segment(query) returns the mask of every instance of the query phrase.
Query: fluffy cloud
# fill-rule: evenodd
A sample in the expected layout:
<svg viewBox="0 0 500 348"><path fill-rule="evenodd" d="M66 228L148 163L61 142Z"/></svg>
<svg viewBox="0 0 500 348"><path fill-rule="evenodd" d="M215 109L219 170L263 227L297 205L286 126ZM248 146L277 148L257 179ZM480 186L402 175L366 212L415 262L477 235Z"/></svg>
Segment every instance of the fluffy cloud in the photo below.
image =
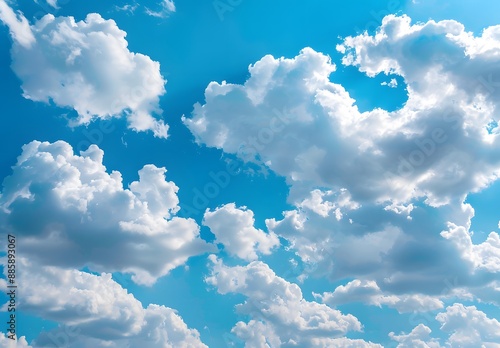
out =
<svg viewBox="0 0 500 348"><path fill-rule="evenodd" d="M95 275L83 272L48 266L40 266L35 263L22 258L17 258L17 264L24 270L18 274L18 282L23 285L22 295L23 301L18 304L18 309L61 324L60 328L42 334L32 343L34 347L44 347L52 345L78 347L91 346L85 343L91 342L93 347L128 347L132 346L151 347L208 347L200 341L198 331L189 329L175 310L162 306L151 304L146 308L136 299L112 279L110 274ZM4 279L0 283L2 290L6 290L6 283Z"/></svg>
<svg viewBox="0 0 500 348"><path fill-rule="evenodd" d="M13 340L9 338L2 332L0 332L0 348L32 348L32 346L28 345L28 344L25 337L23 336L14 340Z"/></svg>
<svg viewBox="0 0 500 348"><path fill-rule="evenodd" d="M196 105L191 118L183 120L200 143L219 148L247 160L260 159L297 189L305 185L310 191L317 186L348 190L357 202L404 202L421 197L434 206L442 205L485 187L497 178L500 171L500 157L495 114L499 92L492 78L498 70L496 27L488 28L480 38L466 32L460 23L452 21L411 25L408 17L387 16L376 36L363 35L347 38L338 48L344 54L343 63L356 66L370 76L382 73L401 74L408 88L408 100L402 108L391 112L378 108L361 113L344 87L329 80L329 75L337 69L327 56L307 48L291 59L266 56L249 68L250 76L244 85L211 82L205 90L205 105ZM276 121L276 110L283 111Z"/></svg>
<svg viewBox="0 0 500 348"><path fill-rule="evenodd" d="M399 313L425 311L435 310L443 308L443 302L436 298L417 294L396 296L397 295L387 295L382 292L375 281L354 280L343 286L337 287L334 292L326 292L321 295L315 294L316 297L321 299L323 303L333 307L347 303L360 302L371 305L380 306L385 305L391 308L395 308Z"/></svg>
<svg viewBox="0 0 500 348"><path fill-rule="evenodd" d="M13 169L13 174L4 180L2 194L0 198L0 224L23 240L18 251L34 261L47 265L79 268L86 266L98 272L112 272L116 271L132 273L135 282L150 285L174 268L183 264L190 256L197 255L214 249L199 238L199 227L194 220L176 217L175 213L179 210L176 184L165 180L165 168L158 168L153 165L146 165L139 172L139 180L132 183L128 189L123 188L121 173L114 171L108 174L102 162L104 153L94 144L79 156L74 154L70 145L62 141L52 143L33 141L23 147L23 151Z"/></svg>
<svg viewBox="0 0 500 348"><path fill-rule="evenodd" d="M156 17L164 18L168 16L170 13L175 12L176 8L174 2L171 0L162 0L160 4L160 10L157 11L151 10L148 8L146 8L146 13L151 16Z"/></svg>
<svg viewBox="0 0 500 348"><path fill-rule="evenodd" d="M461 253L463 259L468 260L475 269L484 270L495 273L500 273L500 236L495 232L491 232L485 241L476 245L472 243L471 234L468 228L463 226L458 226L452 223L448 223L448 230L441 232L441 235L445 238L453 242Z"/></svg>
<svg viewBox="0 0 500 348"><path fill-rule="evenodd" d="M453 306L448 307L444 313L440 313L435 317L441 324L441 330L451 334L448 340L449 344L453 347L455 346L467 348L480 347L500 347L500 321L488 318L485 313L472 306L465 306L456 302Z"/></svg>
<svg viewBox="0 0 500 348"><path fill-rule="evenodd" d="M469 192L478 190L494 180L500 167L500 153L494 145L497 141L496 133L489 134L486 129L494 116L493 106L487 104L479 89L473 98L463 99L462 81L455 84L447 78L448 85L439 87L439 91L444 89L449 94L429 105L429 96L437 91L409 89L409 101L400 109L392 112L376 109L361 113L344 87L329 81L329 75L336 69L328 57L307 47L295 58L289 59L266 56L249 68L250 76L244 85L211 82L205 92L205 104L195 106L192 117L183 119L199 142L237 155L246 161L259 159L277 173L285 177L292 188L291 200L295 201L297 192L309 192L318 187L328 187L334 190L347 189L355 201L377 203L388 201L395 203L408 201L415 198L424 198L430 204L438 206L463 197ZM475 117L477 126L473 129L469 127L470 117ZM464 104L452 103L453 98L470 102ZM479 101L482 109L473 109ZM481 60L470 64L483 65Z"/></svg>
<svg viewBox="0 0 500 348"><path fill-rule="evenodd" d="M361 331L362 327L360 322L353 316L349 314L345 315L339 311L322 304L307 301L303 298L301 290L298 285L290 283L279 277L264 263L255 261L245 266L228 267L211 254L210 259L213 264L211 275L205 279L207 283L217 287L217 291L222 294L233 293L242 294L248 298L244 303L237 305L237 311L241 314L250 316L251 320L247 323L241 321L236 324L232 331L241 339L246 341L245 347L268 346L290 347L295 346L320 347L329 346L341 346L339 342L350 342L350 340L342 337L349 331ZM362 340L363 347L376 346ZM358 343L351 342L353 347Z"/></svg>
<svg viewBox="0 0 500 348"><path fill-rule="evenodd" d="M230 203L223 206L212 211L207 210L204 215L203 224L209 227L216 237L216 241L223 244L225 249L231 254L237 256L242 259L250 261L258 258L257 252L268 255L276 247L280 244L278 237L273 233L267 234L263 231L254 227L254 219L253 212L245 207L237 208L234 203Z"/></svg>
<svg viewBox="0 0 500 348"><path fill-rule="evenodd" d="M441 325L440 330L449 334L446 341L445 347L454 347L473 348L477 347L494 348L500 347L500 322L495 319L488 318L486 314L473 306L465 306L459 303L456 303L451 306L447 307L445 312L437 314L436 319ZM420 324L408 334L395 335L392 331L389 335L391 339L399 343L397 347L400 348L420 347L425 348L437 348L442 347L437 339L430 337L431 329L423 324Z"/></svg>
<svg viewBox="0 0 500 348"><path fill-rule="evenodd" d="M84 125L97 118L126 117L129 127L137 131L151 130L158 137L167 137L168 126L161 120L156 119L152 114L161 114L159 99L165 92L164 86L166 82L161 75L159 63L142 54L130 52L127 47L126 34L113 20L105 20L98 14L88 14L85 20L76 22L73 17L58 17L48 14L30 26L25 18L21 15L16 16L5 2L0 0L0 19L9 26L13 38L12 57L12 68L21 81L24 97L34 101L52 102L59 106L73 108L77 113L79 118L72 120L72 125Z"/></svg>
<svg viewBox="0 0 500 348"><path fill-rule="evenodd" d="M430 338L430 334L433 330L422 324L420 324L412 330L409 334L404 334L396 335L392 332L389 334L390 338L398 343L397 348L440 348L441 346L437 339Z"/></svg>
<svg viewBox="0 0 500 348"><path fill-rule="evenodd" d="M474 209L463 202L468 194L484 189L500 176L500 146L497 126L500 91L495 78L499 65L498 26L486 29L479 37L469 33L456 20L413 24L408 17L386 16L375 35L364 34L344 39L337 49L343 56L342 64L355 66L370 77L379 74L398 74L408 90L408 100L398 110L390 111L379 108L362 112L344 87L334 82L336 67L328 56L306 47L294 58L276 58L268 55L249 67L250 76L243 85L212 82L206 87L204 104L195 105L191 117L182 119L198 143L221 149L242 159L264 165L285 178L291 188L288 201L297 208L283 212L283 218L266 220L268 231L286 239L304 262L317 264L315 275L327 275L334 280L353 278L375 282L384 295L416 300L412 307L425 298L433 308L448 293L470 293L490 300L498 295L498 234L493 232L485 242L473 245L469 236ZM424 296L418 299L407 297L415 294Z"/></svg>

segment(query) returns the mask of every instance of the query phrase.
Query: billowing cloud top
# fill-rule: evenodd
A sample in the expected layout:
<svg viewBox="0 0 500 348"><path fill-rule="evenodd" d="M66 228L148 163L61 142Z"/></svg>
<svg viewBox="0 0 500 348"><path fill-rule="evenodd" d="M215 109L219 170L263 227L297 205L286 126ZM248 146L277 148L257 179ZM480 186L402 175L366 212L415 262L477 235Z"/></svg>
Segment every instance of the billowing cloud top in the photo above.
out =
<svg viewBox="0 0 500 348"><path fill-rule="evenodd" d="M41 264L77 268L87 266L96 271L133 273L135 282L150 285L174 268L184 263L190 256L202 254L213 249L199 238L199 227L194 220L176 217L175 213L179 210L176 184L164 180L166 169L147 164L139 173L139 181L132 182L129 189L123 189L121 174L115 170L109 175L102 163L104 152L94 145L79 156L74 154L70 145L62 141L53 143L34 141L25 145L11 176L5 178L0 203L2 225L24 240L18 251Z"/></svg>
<svg viewBox="0 0 500 348"><path fill-rule="evenodd" d="M266 56L250 67L250 78L242 85L211 82L205 92L205 104L195 106L192 117L183 119L198 141L251 161L258 159L286 178L296 192L307 192L317 187L348 190L357 202L407 202L416 198L425 198L427 203L436 206L464 198L466 194L480 190L495 180L500 172L499 138L496 126L499 92L486 84L498 68L497 39L493 34L500 29L493 27L486 30L481 37L473 37L456 21L430 22L424 25L410 25L408 17L388 16L376 36L363 35L347 39L337 48L345 54L344 64L356 65L370 76L381 72L401 75L407 85L408 100L401 109L390 112L379 108L361 113L343 86L330 82L329 77L335 68L328 57L309 48L303 49L297 57L290 59ZM292 191L291 200L296 199Z"/></svg>
<svg viewBox="0 0 500 348"><path fill-rule="evenodd" d="M52 102L59 106L73 108L79 116L73 121L73 125L87 124L97 118L126 117L129 127L137 131L151 130L157 137L167 137L168 126L161 120L154 118L153 114L161 114L159 99L165 92L165 81L160 72L160 64L145 55L128 51L125 31L119 29L115 21L102 18L98 13L90 14L83 20L78 22L72 17L58 17L48 14L30 26L24 16L14 14L13 10L0 0L0 19L9 26L13 38L12 57L12 68L21 80L24 97L35 101Z"/></svg>
<svg viewBox="0 0 500 348"><path fill-rule="evenodd" d="M336 67L328 56L307 47L292 59L266 56L249 67L250 76L243 85L210 82L205 91L205 103L195 105L192 117L183 119L198 143L221 149L244 160L264 165L285 178L291 186L289 201L296 208L283 212L284 218L266 220L267 231L286 239L303 262L315 265L311 273L349 282L317 297L332 306L359 301L368 304L393 307L400 312L417 312L444 308L443 301L452 298L475 299L498 304L500 245L498 232L491 232L486 240L478 244L472 242L471 220L475 213L472 205L464 203L468 194L482 190L497 180L500 173L500 147L498 117L500 91L494 77L499 73L500 59L499 26L487 28L479 37L466 32L463 25L455 21L447 21L412 24L408 16L386 16L376 33L344 38L337 49L343 55L342 64L355 66L370 77L380 74L398 75L407 87L408 99L399 109L391 111L380 108L362 112L344 87L332 81ZM420 327L412 335L425 337L427 329ZM393 336L400 342L413 341L409 336Z"/></svg>

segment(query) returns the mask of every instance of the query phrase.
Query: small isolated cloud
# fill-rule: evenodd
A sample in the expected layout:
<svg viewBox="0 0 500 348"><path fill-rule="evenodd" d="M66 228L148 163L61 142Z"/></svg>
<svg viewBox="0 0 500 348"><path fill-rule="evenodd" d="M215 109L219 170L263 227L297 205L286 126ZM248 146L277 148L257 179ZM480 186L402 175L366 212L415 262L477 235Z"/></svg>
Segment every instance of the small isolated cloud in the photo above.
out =
<svg viewBox="0 0 500 348"><path fill-rule="evenodd" d="M348 331L362 331L362 326L358 319L352 315L342 313L325 305L305 300L298 285L290 283L279 277L263 262L255 261L245 266L228 267L224 264L212 254L209 258L212 264L211 274L206 279L207 283L216 287L219 294L235 293L244 295L247 299L242 303L236 306L238 313L250 316L249 322L240 321L233 327L232 332L240 339L245 341L247 347L263 347L267 345L273 347L291 347L295 346L308 347L342 346L349 347L380 347L382 346L359 340L351 340L343 337Z"/></svg>
<svg viewBox="0 0 500 348"><path fill-rule="evenodd" d="M0 197L0 225L24 240L18 251L40 264L81 269L85 265L98 272L120 272L131 273L135 282L150 285L176 267L184 264L189 257L202 254L215 248L199 238L199 227L194 220L175 217L178 210L177 185L165 180L166 169L150 165L144 166L139 172L139 180L131 183L128 189L123 188L121 173L115 171L108 173L102 162L105 153L93 144L79 155L74 154L71 146L62 140L54 143L33 141L23 147L23 151L13 169L13 173L4 180L2 193Z"/></svg>
<svg viewBox="0 0 500 348"><path fill-rule="evenodd" d="M380 84L383 86L387 86L392 88L396 88L398 85L397 80L393 78L389 82L385 82L385 81Z"/></svg>
<svg viewBox="0 0 500 348"><path fill-rule="evenodd" d="M64 346L79 347L145 347L150 348L163 347L206 348L207 346L201 342L198 331L194 329L189 329L177 312L169 307L151 304L145 308L136 298L112 279L110 274L95 275L72 269L65 269L57 267L41 266L34 261L30 261L24 258L15 258L22 271L18 273L18 283L23 284L22 301L18 305L18 309L48 320L59 322L61 327L40 334L33 343L34 347ZM0 280L0 288L7 291L6 280ZM16 347L26 347L21 344ZM19 343L26 342L21 339Z"/></svg>
<svg viewBox="0 0 500 348"><path fill-rule="evenodd" d="M225 249L229 253L247 261L256 260L258 257L257 253L269 255L273 248L277 247L280 243L276 234L272 233L267 233L254 227L254 216L253 212L245 207L236 208L234 202L223 206L212 211L207 210L204 215L203 224L209 227L216 237L216 242L223 244Z"/></svg>
<svg viewBox="0 0 500 348"><path fill-rule="evenodd" d="M162 0L160 4L159 3L160 9L158 10L152 10L146 7L146 13L151 16L156 17L164 18L169 16L172 13L176 11L176 8L174 3L173 0Z"/></svg>
<svg viewBox="0 0 500 348"><path fill-rule="evenodd" d="M119 6L115 5L115 9L118 11L128 12L129 13L133 14L135 11L139 6L139 4L135 3L133 4L126 4L122 6Z"/></svg>
<svg viewBox="0 0 500 348"><path fill-rule="evenodd" d="M126 117L129 127L137 131L152 131L156 137L167 138L168 124L152 115L161 115L162 111L159 106L159 99L165 92L165 81L160 72L160 64L144 54L131 52L127 47L126 32L119 29L115 21L102 18L100 14L89 14L84 20L76 22L73 17L58 17L48 14L30 26L25 17L20 14L16 16L12 10L4 1L0 0L0 19L9 26L13 38L12 57L12 68L21 81L24 98L47 103L52 102L57 105L74 109L78 115L71 125L80 125L87 124L97 118Z"/></svg>

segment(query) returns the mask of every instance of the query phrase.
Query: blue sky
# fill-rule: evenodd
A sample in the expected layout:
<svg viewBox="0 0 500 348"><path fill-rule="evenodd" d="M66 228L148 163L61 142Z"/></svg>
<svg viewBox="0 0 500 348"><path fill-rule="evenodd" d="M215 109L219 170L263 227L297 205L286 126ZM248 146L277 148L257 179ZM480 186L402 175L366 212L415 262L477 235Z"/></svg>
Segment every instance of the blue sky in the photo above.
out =
<svg viewBox="0 0 500 348"><path fill-rule="evenodd" d="M499 212L500 141L498 136L500 28L496 1L316 1L310 4L296 1L185 1L115 2L61 0L22 2L0 0L0 100L2 107L0 220L3 256L7 248L7 233L17 236L17 324L15 340L0 326L0 347L487 347L500 347L500 263ZM7 303L7 282L0 281L2 303ZM4 305L0 316L9 318Z"/></svg>

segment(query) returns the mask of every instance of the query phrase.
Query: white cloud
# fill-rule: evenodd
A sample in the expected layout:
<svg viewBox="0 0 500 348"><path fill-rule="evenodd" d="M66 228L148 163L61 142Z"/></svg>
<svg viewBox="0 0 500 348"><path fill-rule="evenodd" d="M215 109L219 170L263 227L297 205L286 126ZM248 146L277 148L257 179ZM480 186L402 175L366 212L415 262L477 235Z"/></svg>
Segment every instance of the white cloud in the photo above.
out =
<svg viewBox="0 0 500 348"><path fill-rule="evenodd" d="M182 119L198 142L236 155L243 160L264 164L287 181L291 188L288 201L297 208L283 212L284 218L266 220L267 230L287 239L291 247L304 262L316 264L314 275L326 275L335 280L351 278L374 280L385 296L427 295L439 301L446 292L478 295L481 287L489 290L481 295L492 299L498 286L498 234L492 233L486 242L474 246L465 238L465 248L451 235L441 232L449 226L459 226L469 232L473 208L462 204L469 193L483 190L500 176L500 141L498 129L492 126L498 119L500 91L496 77L499 72L498 26L487 29L478 38L467 32L457 21L430 22L412 25L408 17L386 16L375 37L366 34L346 38L338 48L343 57L343 64L355 66L370 77L383 73L399 75L406 86L409 99L398 110L390 111L379 108L360 113L355 101L343 86L334 82L336 68L328 56L307 48L291 59L266 56L249 67L250 76L243 85L212 82L206 87L204 104L195 105L191 117ZM352 204L342 207L331 197L344 192ZM458 279L450 287L444 283L448 279ZM470 252L471 256L465 258L463 250Z"/></svg>
<svg viewBox="0 0 500 348"><path fill-rule="evenodd" d="M0 206L3 211L0 215L1 225L24 240L18 251L40 264L79 268L85 265L98 272L112 272L116 271L132 273L135 282L150 285L176 267L185 263L189 257L210 251L214 248L199 238L199 227L194 220L176 217L175 213L179 210L176 184L165 180L165 169L146 164L139 172L139 180L131 183L129 189L123 189L121 174L115 170L109 175L102 163L104 152L93 144L79 156L74 154L70 145L62 141L52 143L33 141L23 147L22 153L13 169L13 174L4 180Z"/></svg>
<svg viewBox="0 0 500 348"><path fill-rule="evenodd" d="M146 8L146 13L151 16L156 17L164 18L169 16L171 13L176 11L176 8L173 0L162 0L160 4L161 9L157 11L151 10L148 8Z"/></svg>
<svg viewBox="0 0 500 348"><path fill-rule="evenodd" d="M338 48L344 54L343 63L356 66L370 76L382 73L399 74L407 85L408 101L399 109L391 112L378 108L362 113L343 86L330 82L329 77L336 67L327 56L307 48L291 59L265 56L249 68L250 76L243 85L211 82L205 90L205 105L196 105L191 118L183 120L199 142L237 155L243 159L252 160L256 155L278 174L284 176L292 187L291 201L298 190L309 192L320 186L335 190L346 188L356 202L408 202L416 198L426 199L426 203L437 206L463 199L467 193L483 189L500 175L499 131L486 129L496 117L499 91L494 77L498 69L496 27L485 31L482 37L476 38L465 32L463 26L455 21L430 22L411 26L408 17L386 16L377 36L362 35L347 38ZM276 110L283 111L280 121L273 124L280 132L265 132ZM247 141L249 134L257 140L252 144Z"/></svg>
<svg viewBox="0 0 500 348"><path fill-rule="evenodd" d="M225 265L212 254L209 258L213 265L211 275L205 279L207 283L216 287L218 292L222 294L233 293L241 294L247 297L246 301L236 306L238 313L250 316L251 320L247 323L241 321L236 324L232 331L241 339L246 341L245 347L265 346L266 342L270 346L290 347L294 346L323 347L327 341L332 346L336 346L337 339L346 342L350 340L341 337L350 331L361 331L362 327L360 322L353 316L349 314L344 315L339 311L322 304L305 300L298 285L290 283L279 277L263 262L255 261L245 266L239 266L229 267ZM366 347L371 345L363 341Z"/></svg>
<svg viewBox="0 0 500 348"><path fill-rule="evenodd" d="M189 329L180 316L173 309L153 304L144 309L140 302L112 279L110 274L95 275L79 271L39 265L24 258L16 258L17 264L24 270L18 273L18 282L23 285L22 300L18 305L18 309L61 324L62 328L40 334L33 343L34 347L44 347L59 343L61 347L69 344L73 347L86 346L84 342L91 342L93 347L128 347L132 346L151 347L208 347L200 341L198 330ZM2 289L6 290L6 283L3 279L0 284Z"/></svg>
<svg viewBox="0 0 500 348"><path fill-rule="evenodd" d="M448 223L448 230L441 232L441 235L445 238L453 242L461 253L463 258L471 263L475 269L483 269L493 273L500 273L500 236L495 232L491 232L485 241L477 245L473 244L470 233L467 227L462 226L458 226L452 223Z"/></svg>
<svg viewBox="0 0 500 348"><path fill-rule="evenodd" d="M29 24L26 18L19 11L17 15L8 5L4 0L0 0L0 19L4 24L8 26L11 35L13 40L23 47L30 48L35 42L35 38L32 32L31 32Z"/></svg>
<svg viewBox="0 0 500 348"><path fill-rule="evenodd" d="M126 4L122 6L119 6L115 5L115 9L118 11L122 11L131 13L132 15L139 6L139 4L135 3L133 4Z"/></svg>
<svg viewBox="0 0 500 348"><path fill-rule="evenodd" d="M223 244L225 249L232 255L235 255L242 259L250 261L258 258L257 252L265 255L269 255L273 249L280 245L278 237L273 233L267 233L254 227L254 216L253 212L245 207L236 208L235 203L230 203L214 210L213 212L207 209L204 215L203 224L209 227L216 237L216 242Z"/></svg>
<svg viewBox="0 0 500 348"><path fill-rule="evenodd" d="M47 0L47 3L54 8L57 9L59 8L58 4L58 0Z"/></svg>
<svg viewBox="0 0 500 348"><path fill-rule="evenodd" d="M430 337L431 329L423 324L420 324L412 330L409 334L405 334L395 335L392 331L389 335L391 339L399 343L396 348L440 348L441 346L438 340Z"/></svg>
<svg viewBox="0 0 500 348"><path fill-rule="evenodd" d="M449 335L446 340L445 347L450 347L473 348L479 347L490 348L496 348L500 347L500 322L496 319L491 319L483 312L479 310L474 306L466 306L460 303L456 303L451 306L447 307L445 312L437 314L435 319L441 324L440 330ZM395 335L392 331L389 335L391 339L399 343L397 348L410 348L414 347L429 348L438 348L442 347L437 339L430 337L431 329L423 324L420 324L408 334Z"/></svg>
<svg viewBox="0 0 500 348"><path fill-rule="evenodd" d="M23 336L19 338L15 335L15 340L10 339L7 335L2 332L0 332L0 348L33 348L27 342L25 336Z"/></svg>
<svg viewBox="0 0 500 348"><path fill-rule="evenodd" d="M339 305L357 302L381 307L383 305L396 309L400 313L429 311L443 308L443 302L437 298L418 294L396 295L386 295L381 290L375 281L360 280L356 279L344 285L339 286L332 292L326 292L321 295L315 293L315 296L330 306L335 307Z"/></svg>
<svg viewBox="0 0 500 348"><path fill-rule="evenodd" d="M471 348L480 347L496 348L500 347L500 322L496 319L491 319L483 312L479 310L474 306L465 306L459 303L456 303L452 306L447 307L446 312L437 314L436 318L441 324L441 330L445 332L451 333L448 342L452 347L456 347Z"/></svg>
<svg viewBox="0 0 500 348"><path fill-rule="evenodd" d="M382 82L381 85L383 86L387 86L391 88L396 88L398 85L397 80L393 78L394 79L392 79L388 82Z"/></svg>
<svg viewBox="0 0 500 348"><path fill-rule="evenodd" d="M76 22L73 17L55 17L49 14L40 19L30 27L26 18L21 15L16 17L13 11L1 0L0 5L0 19L9 26L14 40L12 51L12 68L21 81L24 97L31 100L49 103L51 101L59 106L73 108L79 116L73 121L74 125L87 124L96 118L126 117L129 127L137 131L151 130L157 137L167 137L168 125L152 115L163 113L159 106L159 99L165 92L165 81L160 72L160 64L144 54L130 52L127 46L126 33L119 29L115 21L103 19L99 14L88 14L85 20Z"/></svg>

